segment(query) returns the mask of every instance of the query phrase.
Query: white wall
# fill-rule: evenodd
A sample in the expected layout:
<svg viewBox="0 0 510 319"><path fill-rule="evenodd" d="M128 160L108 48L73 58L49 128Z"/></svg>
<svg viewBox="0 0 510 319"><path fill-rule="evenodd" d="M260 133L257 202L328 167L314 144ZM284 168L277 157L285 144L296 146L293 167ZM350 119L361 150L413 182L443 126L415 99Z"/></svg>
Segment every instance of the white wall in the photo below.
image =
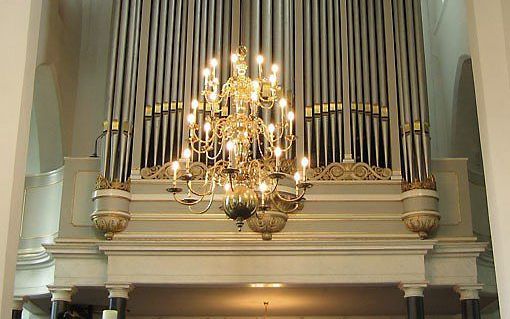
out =
<svg viewBox="0 0 510 319"><path fill-rule="evenodd" d="M23 189L26 165L32 95L36 60L35 53L37 49L41 2L25 0L2 0L0 4L0 42L2 46L0 53L0 71L3 76L0 77L0 146L2 153L0 164L2 168L0 175L0 247L0 318L7 318L11 316L15 268L21 216Z"/></svg>

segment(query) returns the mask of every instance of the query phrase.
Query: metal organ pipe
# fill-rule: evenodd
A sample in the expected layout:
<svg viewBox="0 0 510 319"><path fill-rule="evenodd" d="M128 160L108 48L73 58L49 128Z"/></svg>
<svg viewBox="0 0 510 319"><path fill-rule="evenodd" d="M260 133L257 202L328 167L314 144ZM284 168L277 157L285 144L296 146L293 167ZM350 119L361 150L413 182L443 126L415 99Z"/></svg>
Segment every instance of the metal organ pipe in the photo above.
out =
<svg viewBox="0 0 510 319"><path fill-rule="evenodd" d="M122 80L124 76L124 72L126 49L126 42L129 12L129 3L127 1L122 2L120 24L118 47L118 54L116 64L116 74L115 78L116 83L113 104L113 113L111 125L112 127L111 144L111 149L109 175L110 180L119 179L116 175L116 169L118 157L118 149L120 129L121 129L119 122L121 120L122 104Z"/></svg>
<svg viewBox="0 0 510 319"><path fill-rule="evenodd" d="M424 164L424 176L425 178L430 176L430 160L431 156L430 151L429 120L428 98L426 80L424 45L422 20L421 7L421 0L413 0L416 44L417 62L417 66L419 85L420 117L421 115L421 133L423 150Z"/></svg>
<svg viewBox="0 0 510 319"><path fill-rule="evenodd" d="M305 92L305 104L304 102L305 110L306 134L305 138L306 142L306 155L310 159L314 159L314 155L312 147L313 143L313 122L314 114L313 107L314 109L313 88L313 78L309 75L313 74L312 67L312 39L311 16L311 9L310 0L304 0L304 4L303 8L304 14L304 56L304 74L309 77L304 76Z"/></svg>
<svg viewBox="0 0 510 319"><path fill-rule="evenodd" d="M331 133L331 161L334 162L340 161L341 151L337 150L337 139L341 138L341 134L337 130L338 125L337 112L337 102L336 83L341 81L341 77L336 78L335 75L336 68L335 57L335 46L333 12L333 7L332 0L327 0L327 6L324 0L324 9L327 13L327 48L328 46L327 54L328 58L327 61L329 97L328 101L329 107L330 125L329 129ZM323 64L325 64L324 60Z"/></svg>
<svg viewBox="0 0 510 319"><path fill-rule="evenodd" d="M328 67L327 60L328 62L327 30L327 23L326 4L325 0L319 1L319 20L315 22L319 25L321 37L316 39L320 42L320 84L321 92L320 90L321 102L321 113L322 123L321 121L322 133L321 140L323 141L321 144L324 148L322 153L324 166L329 164L329 156L331 152L329 149L329 112L328 73ZM333 66L329 66L330 69Z"/></svg>
<svg viewBox="0 0 510 319"><path fill-rule="evenodd" d="M388 127L388 112L387 83L386 62L385 41L382 4L382 0L375 0L375 15L377 47L377 58L378 63L377 70L378 74L377 78L379 82L379 109L383 146L384 167L389 167L389 157L390 151Z"/></svg>
<svg viewBox="0 0 510 319"><path fill-rule="evenodd" d="M110 66L108 82L106 108L107 106L106 123L107 125L105 139L105 150L103 154L104 160L102 163L102 170L105 177L109 176L110 166L110 160L111 144L113 111L113 106L115 82L115 71L119 38L120 16L120 11L121 5L120 1L116 1L113 7L112 40L112 47L110 51L110 56L109 60Z"/></svg>
<svg viewBox="0 0 510 319"><path fill-rule="evenodd" d="M116 170L116 174L120 180L124 180L124 169L127 164L125 158L128 146L127 139L131 128L130 115L132 109L131 98L131 91L132 83L131 79L134 75L133 68L134 60L133 62L135 39L135 32L137 16L137 1L133 0L130 4L129 9L129 15L127 39L127 52L125 62L126 65L123 79L123 83L121 119L119 127L120 149L119 163L115 170Z"/></svg>
<svg viewBox="0 0 510 319"><path fill-rule="evenodd" d="M281 66L278 78L292 107L296 107L297 121L305 142L299 145L298 153L306 153L314 166L324 166L334 162L363 162L381 167L391 167L396 158L400 170L399 150L390 149L399 143L395 126L399 121L402 128L401 144L404 178L409 181L424 179L430 174L430 148L427 98L420 0L304 0L298 3L291 0L155 0L142 7L142 0L115 0L112 38L111 66L107 103L108 107L103 170L108 178L128 179L130 173L128 165L131 156L139 156L141 167L160 165L180 157L181 143L186 143L184 113L192 98L200 98L203 80L200 70L214 57L220 60L219 79L223 83L230 74L230 52L241 43L247 45L253 53L249 60L251 70L257 70L255 54L263 54L265 74L270 72L272 62ZM135 114L142 114L141 110L134 110L135 100L139 109L144 101L145 117L138 119L140 136L133 140L131 124ZM197 122L202 125L211 110L201 100ZM144 43L144 57L138 57L140 41ZM139 154L132 154L132 140L138 141L135 148ZM270 122L267 112L261 112L265 121ZM138 73L138 60L142 61L142 71ZM302 87L301 93L295 93L296 87ZM140 34L141 26L149 32Z"/></svg>
<svg viewBox="0 0 510 319"><path fill-rule="evenodd" d="M379 134L380 130L379 117L380 113L379 104L379 90L377 78L378 62L377 64L378 57L378 53L376 45L375 13L374 4L374 0L367 0L368 28L368 42L370 65L369 63L370 88L371 92L370 107L372 121L371 125L373 130L373 136L369 133L369 140L373 139L374 149L370 148L369 155L371 151L375 151L375 163L373 156L372 159L371 164L375 164L376 166L380 166L380 155Z"/></svg>

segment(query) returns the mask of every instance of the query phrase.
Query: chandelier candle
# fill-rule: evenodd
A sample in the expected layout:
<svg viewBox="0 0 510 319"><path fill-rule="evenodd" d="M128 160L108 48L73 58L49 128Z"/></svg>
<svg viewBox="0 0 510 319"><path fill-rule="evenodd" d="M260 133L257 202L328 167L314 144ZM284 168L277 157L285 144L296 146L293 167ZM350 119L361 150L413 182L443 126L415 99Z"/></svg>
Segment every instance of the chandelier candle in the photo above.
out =
<svg viewBox="0 0 510 319"><path fill-rule="evenodd" d="M271 67L271 74L267 77L263 76L262 64L265 58L257 56L258 76L255 80L247 76L248 64L246 60L247 50L242 45L231 58L233 68L231 77L224 84L220 85L216 70L219 64L218 60L212 59L210 63L211 69L204 69L203 107L199 109L205 113L205 124L197 123L199 104L198 100L193 100L191 104L192 113L188 114L189 132L188 147L184 149L182 157L186 164L185 171L178 175L179 166L177 162L173 166L173 186L166 190L172 194L175 201L188 207L191 212L200 214L208 211L218 190L225 189L223 208L228 217L235 220L240 231L245 220L255 214L259 217L269 210L277 210L284 213L291 213L298 209L307 189L312 186L305 178L308 159L302 159L303 179L298 173L294 176L295 191L285 192L279 187L283 179L293 180L294 172L282 170L282 156L291 152L296 139L293 128L295 116L287 100L282 97L277 75L279 69L276 64ZM199 154L205 154L205 160L199 165L205 166L206 173L204 180L195 180L191 170L194 159L202 159ZM281 107L273 118L280 122L270 124L259 116L259 109L267 113L275 110L275 106ZM236 111L227 115L214 111L229 108ZM186 188L185 193L178 183L183 183ZM286 203L279 206L274 202Z"/></svg>

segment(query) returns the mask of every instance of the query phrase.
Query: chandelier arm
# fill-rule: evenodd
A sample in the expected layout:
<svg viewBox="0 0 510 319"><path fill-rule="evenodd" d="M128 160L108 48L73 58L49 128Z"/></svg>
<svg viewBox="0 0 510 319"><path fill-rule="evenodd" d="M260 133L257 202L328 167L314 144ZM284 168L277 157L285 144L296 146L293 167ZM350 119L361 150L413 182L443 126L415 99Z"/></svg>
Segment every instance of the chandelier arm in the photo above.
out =
<svg viewBox="0 0 510 319"><path fill-rule="evenodd" d="M279 191L275 191L274 193L277 198L283 202L288 203L294 203L298 202L302 200L305 194L305 191L304 191L299 195L295 197L288 199L282 196L281 196Z"/></svg>
<svg viewBox="0 0 510 319"><path fill-rule="evenodd" d="M206 151L206 155L208 159L213 160L217 159L220 154L222 153L223 147L223 143L219 143L220 147L217 153L213 156L211 157Z"/></svg>
<svg viewBox="0 0 510 319"><path fill-rule="evenodd" d="M197 191L192 188L191 181L188 181L186 182L188 190L193 194L197 196L203 197L211 195L214 189L214 182L215 181L211 182L211 185L210 190L203 193ZM204 186L206 185L204 182Z"/></svg>
<svg viewBox="0 0 510 319"><path fill-rule="evenodd" d="M196 199L192 201L190 201L182 200L178 198L177 197L176 193L173 193L174 200L180 204L187 206L193 206L197 204L203 200L203 197L199 198L200 199Z"/></svg>
<svg viewBox="0 0 510 319"><path fill-rule="evenodd" d="M205 208L199 211L193 211L193 210L192 206L188 206L188 209L191 213L199 215L202 214L206 213L211 207L214 199L214 191L211 195L207 205Z"/></svg>
<svg viewBox="0 0 510 319"><path fill-rule="evenodd" d="M299 208L299 204L298 203L294 203L294 207L292 209L288 210L282 209L280 206L276 205L275 205L278 211L280 211L280 212L288 214L296 212Z"/></svg>

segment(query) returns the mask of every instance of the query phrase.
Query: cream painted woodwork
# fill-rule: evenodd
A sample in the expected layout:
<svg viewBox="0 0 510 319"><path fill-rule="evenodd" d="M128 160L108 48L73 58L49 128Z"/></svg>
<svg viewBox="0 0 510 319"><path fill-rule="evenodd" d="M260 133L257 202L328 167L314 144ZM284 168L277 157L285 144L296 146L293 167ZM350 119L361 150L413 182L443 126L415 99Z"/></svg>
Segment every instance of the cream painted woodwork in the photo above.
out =
<svg viewBox="0 0 510 319"><path fill-rule="evenodd" d="M307 197L307 202L302 211L289 216L289 221L283 232L275 234L273 241L263 241L260 236L245 229L240 234L219 209L219 202L214 204L215 209L203 215L190 214L175 203L165 190L169 180L131 180L131 220L125 232L116 234L111 242L104 240L87 219L92 207L75 203L91 195L98 166L98 159L67 158L64 171L64 186L59 237L54 244L44 245L55 260L55 286L102 286L106 283L115 283L171 285L179 284L220 285L243 285L255 283L316 284L371 284L426 283L433 286L478 284L476 258L486 248L486 243L480 242L473 236L469 201L461 200L469 197L466 161L461 159L443 159L433 161L440 197L441 226L430 239L423 240L406 229L401 220L403 208L399 181L366 181L318 182Z"/></svg>

